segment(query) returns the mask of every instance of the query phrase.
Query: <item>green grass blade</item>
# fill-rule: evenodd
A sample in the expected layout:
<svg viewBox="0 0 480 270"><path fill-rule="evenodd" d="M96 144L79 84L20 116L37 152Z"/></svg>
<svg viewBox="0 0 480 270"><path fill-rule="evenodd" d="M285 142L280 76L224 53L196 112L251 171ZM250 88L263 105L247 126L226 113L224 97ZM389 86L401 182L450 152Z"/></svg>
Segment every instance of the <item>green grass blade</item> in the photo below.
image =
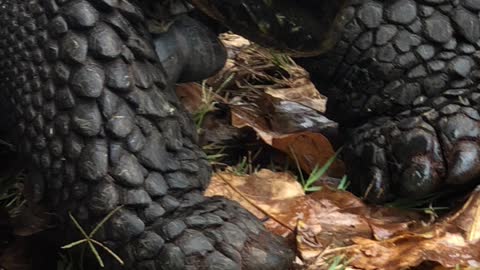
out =
<svg viewBox="0 0 480 270"><path fill-rule="evenodd" d="M123 207L123 205L121 205L119 206L113 210L105 217L99 222L89 235L89 238L93 237L98 230L110 219L113 215Z"/></svg>
<svg viewBox="0 0 480 270"><path fill-rule="evenodd" d="M101 247L107 252L122 265L124 265L124 262L119 256L106 246L100 242L97 241L93 239L91 239L91 241Z"/></svg>
<svg viewBox="0 0 480 270"><path fill-rule="evenodd" d="M350 185L350 181L349 183L347 175L344 175L341 180L338 186L337 187L338 190L346 191L349 185Z"/></svg>
<svg viewBox="0 0 480 270"><path fill-rule="evenodd" d="M87 239L81 239L83 240L79 240L63 246L62 245L61 249L69 249L81 244L88 241Z"/></svg>
<svg viewBox="0 0 480 270"><path fill-rule="evenodd" d="M339 256L335 256L329 266L328 270L345 270L349 262L347 261L345 261L345 255L337 255Z"/></svg>
<svg viewBox="0 0 480 270"><path fill-rule="evenodd" d="M311 187L304 191L309 192L314 192L322 190L322 187L320 186L315 186Z"/></svg>
<svg viewBox="0 0 480 270"><path fill-rule="evenodd" d="M85 239L86 240L88 241L90 238L85 231L78 222L73 216L71 213L72 212L69 212L69 216L72 221L77 229L79 230Z"/></svg>
<svg viewBox="0 0 480 270"><path fill-rule="evenodd" d="M339 153L341 152L342 148L340 148L333 156L329 158L329 159L321 168L316 170L316 169L313 170L310 176L307 180L304 186L304 190L307 190L312 187L312 185L320 179L327 171L331 166L333 163L337 158Z"/></svg>
<svg viewBox="0 0 480 270"><path fill-rule="evenodd" d="M304 186L305 188L305 181L303 173L297 157L292 147L290 146L289 145L289 149L290 151L292 156L293 156L297 169L299 173L300 179L303 188Z"/></svg>
<svg viewBox="0 0 480 270"><path fill-rule="evenodd" d="M235 77L235 73L233 73L229 75L222 83L217 89L215 92L216 94L223 90L230 82Z"/></svg>
<svg viewBox="0 0 480 270"><path fill-rule="evenodd" d="M103 269L104 267L104 263L101 257L95 247L91 241L87 241L88 244L92 252L96 258L99 264Z"/></svg>

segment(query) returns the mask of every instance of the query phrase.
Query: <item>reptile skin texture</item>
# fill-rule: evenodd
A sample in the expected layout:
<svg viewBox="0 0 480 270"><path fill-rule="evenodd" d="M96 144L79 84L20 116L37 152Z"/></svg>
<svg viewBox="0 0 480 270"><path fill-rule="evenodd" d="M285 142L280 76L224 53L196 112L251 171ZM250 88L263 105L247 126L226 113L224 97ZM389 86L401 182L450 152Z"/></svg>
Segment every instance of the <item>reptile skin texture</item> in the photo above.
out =
<svg viewBox="0 0 480 270"><path fill-rule="evenodd" d="M198 8L238 32L259 43L290 53L308 71L317 87L328 97L327 116L339 123L348 139L343 154L349 179L355 192L372 202L384 202L399 197L421 197L443 191L461 191L479 183L480 169L479 127L480 77L480 0L352 0L320 1L300 0L292 2L286 0L268 1L244 0L235 1L221 0L191 0Z"/></svg>
<svg viewBox="0 0 480 270"><path fill-rule="evenodd" d="M171 50L180 60L161 65L150 35L146 30L145 15L135 1L125 0L0 0L0 87L14 108L18 146L24 156L31 172L28 180L33 190L33 200L46 206L60 218L63 226L59 233L66 242L76 241L81 237L69 218L68 213L72 214L87 232L118 206L123 205L93 237L112 249L124 260L126 265L122 267L106 253L102 253L107 269L139 269L143 270L178 269L288 269L293 260L293 254L280 237L268 233L259 221L236 203L220 198L205 198L202 194L210 179L210 168L205 155L195 143L194 124L180 106L174 92L172 79L181 79L197 59L188 54L175 52L180 35L174 31L182 25L176 26L156 39L157 49ZM87 256L90 265L96 265L94 256Z"/></svg>
<svg viewBox="0 0 480 270"><path fill-rule="evenodd" d="M299 60L310 71L313 78L327 90L329 98L329 115L350 130L350 139L344 152L349 178L362 195L375 202L385 201L399 196L410 197L420 197L437 191L461 188L479 183L480 167L479 83L480 45L480 0L396 0L392 1L352 1L340 12L345 24L341 38L329 53L315 58Z"/></svg>
<svg viewBox="0 0 480 270"><path fill-rule="evenodd" d="M171 90L176 80L187 81L208 76L202 66L217 66L224 53L212 39L195 35L203 32L186 17L179 17L166 33L153 37L147 32L144 11L135 0L0 0L0 80L3 104L6 99L11 104L7 119L14 117L16 124L16 139L31 172L29 179L35 202L46 205L62 219L64 240L68 242L78 240L79 236L67 215L71 213L87 231L118 206L124 205L93 238L108 245L125 260L126 266L122 268L113 260L107 260L107 269L289 269L294 256L280 238L269 234L255 218L237 204L221 198L206 198L201 194L209 182L210 168L205 156L196 145L194 126ZM347 0L335 16L343 21L337 42L321 56L298 59L329 97L328 114L342 125L350 136L344 151L349 177L356 189L373 202L386 201L398 196L417 197L442 190L455 189L478 183L480 171L479 123L480 81L480 0Z"/></svg>

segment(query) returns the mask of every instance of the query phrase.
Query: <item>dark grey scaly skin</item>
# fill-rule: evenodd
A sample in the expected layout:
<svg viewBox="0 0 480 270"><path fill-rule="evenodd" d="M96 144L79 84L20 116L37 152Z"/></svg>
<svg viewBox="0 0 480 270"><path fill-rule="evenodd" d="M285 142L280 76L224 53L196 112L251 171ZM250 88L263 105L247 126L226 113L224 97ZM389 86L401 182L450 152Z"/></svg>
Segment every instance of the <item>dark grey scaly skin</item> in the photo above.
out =
<svg viewBox="0 0 480 270"><path fill-rule="evenodd" d="M35 201L48 204L69 225L66 214L70 210L88 229L118 205L126 205L96 236L122 255L131 269L286 269L292 257L279 240L266 233L255 219L235 204L222 199L206 199L200 194L208 182L209 172L207 161L195 145L192 125L180 107L171 89L172 80L205 77L189 65L199 60L188 51L173 51L174 61L170 62L164 57L187 36L174 32L157 38L157 50L165 66L161 66L144 25L142 11L132 2L120 0L27 1L3 1L0 5L1 34L0 39L0 77L5 96L12 102L18 124L17 138L23 152L31 162ZM250 16L254 23L240 23L239 32L261 31L260 40L267 44L292 49L302 56L322 55L301 60L330 98L329 113L345 127L354 129L345 153L351 180L374 201L386 200L396 195L419 196L442 189L478 183L479 167L479 59L479 0L390 0L386 1L348 0L330 3L299 0L294 8L285 0L259 2L255 0L233 1L218 0L220 13L235 21L237 14ZM277 14L278 10L288 10L291 14ZM119 266L109 261L109 268L114 269Z"/></svg>
<svg viewBox="0 0 480 270"><path fill-rule="evenodd" d="M60 217L65 242L78 240L80 236L66 214L71 213L87 231L118 206L124 205L94 237L111 248L122 257L127 266L121 267L107 253L101 253L109 269L223 269L288 269L293 259L293 253L280 238L269 234L255 218L237 204L222 198L205 198L202 194L210 179L210 168L205 156L195 143L194 125L180 106L172 88L175 79L191 79L209 75L203 70L196 72L199 65L206 69L211 64L214 69L222 66L214 58L218 56L221 61L223 51L217 41L204 40L188 32L189 20L184 18L168 32L156 37L156 47L164 61L163 67L155 51L150 34L146 31L144 14L133 0L8 0L0 2L0 89L14 108L9 115L14 114L17 123L15 135L19 146L31 170L29 180L32 187L34 202L46 205ZM203 43L195 47L200 56L174 49L186 44L175 42L190 42L195 39ZM178 60L170 62L164 60L169 53ZM216 52L217 56L205 57L205 52ZM187 35L175 31L186 31Z"/></svg>
<svg viewBox="0 0 480 270"><path fill-rule="evenodd" d="M349 177L366 196L374 201L386 201L396 196L417 197L443 190L460 188L465 185L479 183L480 165L479 85L480 71L479 67L480 23L479 17L480 0L449 1L396 0L392 1L353 1L341 11L346 23L341 39L332 52L316 59L322 78L329 82L330 112L346 127L355 128L345 151L346 161L349 165Z"/></svg>
<svg viewBox="0 0 480 270"><path fill-rule="evenodd" d="M270 41L276 38L279 42L278 48L302 56L316 54L318 56L297 59L311 74L313 80L329 97L327 114L349 131L350 138L344 151L349 177L360 193L372 201L381 202L398 196L415 197L442 190L457 189L479 183L480 169L480 117L479 113L480 95L480 0L393 0L299 1L288 4L287 0L267 1L245 0L239 1L217 0L193 0L198 6L234 29L264 44L275 45ZM287 42L284 37L285 33L300 36Z"/></svg>

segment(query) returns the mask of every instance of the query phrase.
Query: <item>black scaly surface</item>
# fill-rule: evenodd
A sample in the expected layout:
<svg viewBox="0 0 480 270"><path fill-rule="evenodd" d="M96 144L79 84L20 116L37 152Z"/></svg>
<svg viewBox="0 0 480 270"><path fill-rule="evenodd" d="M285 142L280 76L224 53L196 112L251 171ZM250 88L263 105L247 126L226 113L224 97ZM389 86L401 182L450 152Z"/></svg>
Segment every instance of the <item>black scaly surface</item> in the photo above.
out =
<svg viewBox="0 0 480 270"><path fill-rule="evenodd" d="M205 156L195 144L194 125L180 106L165 71L172 67L160 65L149 35L145 29L143 12L132 0L30 0L26 1L4 1L0 8L0 88L14 105L17 122L17 134L21 150L32 172L28 183L33 186L35 202L45 204L63 220L63 233L65 242L78 240L80 236L66 214L70 211L87 231L119 205L124 205L94 237L110 247L126 261L126 267L122 268L107 254L102 254L107 260L107 269L287 269L293 259L293 255L280 238L270 235L255 218L237 204L221 198L205 198L202 194L210 179L210 168ZM92 256L90 265L96 265Z"/></svg>

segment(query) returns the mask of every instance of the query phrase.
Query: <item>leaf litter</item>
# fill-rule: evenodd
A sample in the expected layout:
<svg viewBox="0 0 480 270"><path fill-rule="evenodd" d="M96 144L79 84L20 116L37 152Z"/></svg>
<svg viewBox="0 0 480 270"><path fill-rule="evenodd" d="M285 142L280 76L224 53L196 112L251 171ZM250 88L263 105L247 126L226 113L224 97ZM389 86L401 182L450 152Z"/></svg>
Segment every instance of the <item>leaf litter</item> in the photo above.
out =
<svg viewBox="0 0 480 270"><path fill-rule="evenodd" d="M306 192L300 181L304 174L313 175L334 156L340 144L337 124L324 116L326 100L309 80L308 73L298 66L288 57L275 54L234 34L223 34L222 39L228 50L229 60L222 71L205 82L213 93L215 105L204 125L199 130L202 144L223 146L223 150L237 144L240 150L254 143L247 160L244 152L222 152L231 159L217 167L209 187L206 192L206 196L223 196L238 202L260 219L269 230L286 238L298 255L294 269L436 269L480 269L480 187L473 191L457 208L439 216L433 204L425 208L381 206L368 205L344 188L349 185L347 178L340 179L345 173L344 164L337 158L316 181L315 192ZM181 85L181 92L196 91L196 95L183 95L199 104L202 102L202 86L198 84ZM234 77L221 91L214 91L227 77ZM251 157L256 148L267 153ZM213 126L219 130L221 135L211 130Z"/></svg>

